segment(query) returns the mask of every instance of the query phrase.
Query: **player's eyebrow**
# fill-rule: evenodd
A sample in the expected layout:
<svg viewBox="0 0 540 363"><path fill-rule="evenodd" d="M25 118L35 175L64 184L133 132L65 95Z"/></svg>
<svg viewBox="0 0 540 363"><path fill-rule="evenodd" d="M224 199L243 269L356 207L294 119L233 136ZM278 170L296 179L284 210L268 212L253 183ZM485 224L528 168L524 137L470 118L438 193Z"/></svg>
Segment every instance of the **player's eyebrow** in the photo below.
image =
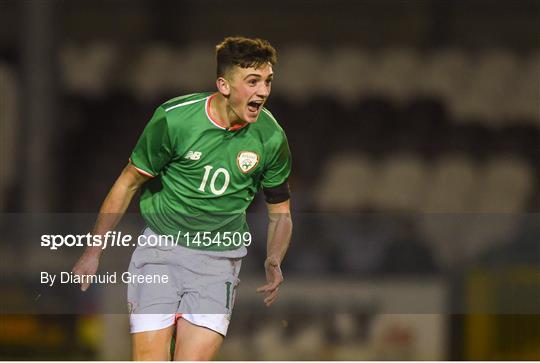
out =
<svg viewBox="0 0 540 363"><path fill-rule="evenodd" d="M249 74L244 77L244 80L250 77L251 76L253 76L257 78L261 78L263 77L259 74L255 74L251 73L253 74ZM266 78L273 78L273 73L272 73Z"/></svg>
<svg viewBox="0 0 540 363"><path fill-rule="evenodd" d="M258 74L252 74L254 73L250 74L249 74L244 77L244 80L252 76L253 76L257 78L261 78L262 77Z"/></svg>

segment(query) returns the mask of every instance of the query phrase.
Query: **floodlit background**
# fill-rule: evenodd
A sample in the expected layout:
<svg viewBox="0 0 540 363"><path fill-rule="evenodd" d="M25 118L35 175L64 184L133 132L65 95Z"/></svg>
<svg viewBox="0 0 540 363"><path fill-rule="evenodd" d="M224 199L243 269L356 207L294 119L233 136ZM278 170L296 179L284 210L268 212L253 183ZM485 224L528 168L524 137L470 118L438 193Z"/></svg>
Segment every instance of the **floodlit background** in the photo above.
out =
<svg viewBox="0 0 540 363"><path fill-rule="evenodd" d="M34 297L40 269L69 269L81 251L72 249L64 259L37 245L39 241L15 237L25 230L27 217L50 213L94 213L124 165L138 137L155 108L165 100L187 93L214 90L214 45L230 34L266 38L279 50L273 89L268 106L288 135L294 162L291 180L295 228L292 246L283 267L286 280L279 303L267 311L252 289L262 282L265 224L264 203L258 198L248 214L256 240L244 262L236 310L220 358L240 360L291 359L305 360L540 359L540 1L530 0L500 1L276 1L268 2L234 1L112 0L102 1L0 0L0 201L2 304L23 306ZM3 307L0 323L0 359L130 359L127 315L104 307L112 301L123 303L125 289L105 294L96 286L93 292L79 299L86 314L43 314L36 297L35 309L16 313ZM104 263L126 268L130 252L125 250L103 255ZM136 232L142 226L134 222L126 227Z"/></svg>

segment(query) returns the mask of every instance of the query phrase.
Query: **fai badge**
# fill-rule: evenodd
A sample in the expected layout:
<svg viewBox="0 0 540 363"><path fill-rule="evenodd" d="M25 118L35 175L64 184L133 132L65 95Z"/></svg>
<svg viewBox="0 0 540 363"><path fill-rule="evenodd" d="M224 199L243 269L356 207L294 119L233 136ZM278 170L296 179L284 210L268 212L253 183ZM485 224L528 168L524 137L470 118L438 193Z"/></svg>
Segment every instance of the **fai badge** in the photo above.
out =
<svg viewBox="0 0 540 363"><path fill-rule="evenodd" d="M237 164L241 172L246 173L247 173L256 167L259 161L259 156L255 152L247 151L243 151L238 154L237 159Z"/></svg>

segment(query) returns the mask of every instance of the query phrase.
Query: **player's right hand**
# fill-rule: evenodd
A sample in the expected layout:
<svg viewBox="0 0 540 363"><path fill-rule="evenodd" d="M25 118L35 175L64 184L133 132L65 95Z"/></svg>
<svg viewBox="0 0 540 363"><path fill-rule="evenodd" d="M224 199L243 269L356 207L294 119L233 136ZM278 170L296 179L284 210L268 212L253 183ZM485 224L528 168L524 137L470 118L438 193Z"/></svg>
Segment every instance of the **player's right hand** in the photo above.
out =
<svg viewBox="0 0 540 363"><path fill-rule="evenodd" d="M274 257L268 257L265 261L265 270L266 274L267 284L256 289L257 293L264 293L266 297L265 296L264 302L268 308L276 300L278 295L279 287L284 280L283 276L278 259Z"/></svg>
<svg viewBox="0 0 540 363"><path fill-rule="evenodd" d="M100 255L87 249L82 255L77 262L73 268L72 271L73 274L81 276L84 275L95 275L98 268ZM87 282L82 282L81 285L81 290L86 291L91 283Z"/></svg>

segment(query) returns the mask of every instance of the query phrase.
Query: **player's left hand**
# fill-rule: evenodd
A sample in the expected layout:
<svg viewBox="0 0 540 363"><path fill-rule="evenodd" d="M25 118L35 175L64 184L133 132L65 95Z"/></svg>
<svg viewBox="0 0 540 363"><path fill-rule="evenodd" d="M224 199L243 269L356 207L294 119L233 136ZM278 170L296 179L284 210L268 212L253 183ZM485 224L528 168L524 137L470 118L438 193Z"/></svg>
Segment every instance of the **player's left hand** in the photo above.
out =
<svg viewBox="0 0 540 363"><path fill-rule="evenodd" d="M274 257L270 257L265 260L265 270L266 274L267 284L256 289L257 293L264 293L265 295L264 302L268 308L277 298L279 289L279 286L284 280L278 259Z"/></svg>

